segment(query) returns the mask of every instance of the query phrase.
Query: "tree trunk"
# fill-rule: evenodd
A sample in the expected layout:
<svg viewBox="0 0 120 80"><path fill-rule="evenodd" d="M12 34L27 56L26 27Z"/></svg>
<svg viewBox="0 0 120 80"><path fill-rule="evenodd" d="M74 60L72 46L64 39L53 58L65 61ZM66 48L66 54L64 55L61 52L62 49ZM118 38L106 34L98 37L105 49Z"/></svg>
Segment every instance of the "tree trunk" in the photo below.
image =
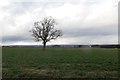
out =
<svg viewBox="0 0 120 80"><path fill-rule="evenodd" d="M44 40L43 45L43 51L45 51L46 47L46 42Z"/></svg>

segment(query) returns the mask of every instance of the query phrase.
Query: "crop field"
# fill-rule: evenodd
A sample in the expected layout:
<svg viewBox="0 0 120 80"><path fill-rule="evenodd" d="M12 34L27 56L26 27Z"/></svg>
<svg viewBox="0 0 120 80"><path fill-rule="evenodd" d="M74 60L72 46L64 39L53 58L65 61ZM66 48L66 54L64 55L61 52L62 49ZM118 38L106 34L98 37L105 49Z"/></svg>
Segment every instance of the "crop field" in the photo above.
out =
<svg viewBox="0 0 120 80"><path fill-rule="evenodd" d="M44 78L48 77L59 78L118 78L118 50L114 48L107 49L105 48L47 48L46 51L44 51L40 48L3 48L2 57L2 67L3 75L2 73L3 78Z"/></svg>

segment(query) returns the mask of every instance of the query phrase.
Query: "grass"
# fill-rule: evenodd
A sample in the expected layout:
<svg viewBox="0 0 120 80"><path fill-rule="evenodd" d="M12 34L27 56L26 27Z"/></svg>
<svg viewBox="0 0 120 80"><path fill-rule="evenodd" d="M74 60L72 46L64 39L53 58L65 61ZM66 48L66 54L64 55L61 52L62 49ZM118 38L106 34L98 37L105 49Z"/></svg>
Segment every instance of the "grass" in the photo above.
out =
<svg viewBox="0 0 120 80"><path fill-rule="evenodd" d="M97 48L49 48L45 51L41 51L43 50L40 48L3 48L2 59L3 57L3 78L17 78L22 77L26 78L39 77L44 78L44 77L63 78L117 78L118 72L118 56L117 49L113 49Z"/></svg>

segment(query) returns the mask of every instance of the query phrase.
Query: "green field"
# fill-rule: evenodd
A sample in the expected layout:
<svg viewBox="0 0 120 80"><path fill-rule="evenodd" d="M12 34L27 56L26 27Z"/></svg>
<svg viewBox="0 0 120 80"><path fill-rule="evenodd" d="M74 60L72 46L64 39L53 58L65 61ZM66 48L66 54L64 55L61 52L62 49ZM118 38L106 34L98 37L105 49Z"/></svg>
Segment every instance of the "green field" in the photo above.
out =
<svg viewBox="0 0 120 80"><path fill-rule="evenodd" d="M40 48L3 48L2 57L3 59L2 63L3 61L2 67L3 65L3 78L8 78L6 77L12 78L25 77L23 78L35 77L39 77L44 78L44 77L63 78L117 78L118 76L118 50L116 49L95 48L49 48L45 51L41 51L43 50Z"/></svg>

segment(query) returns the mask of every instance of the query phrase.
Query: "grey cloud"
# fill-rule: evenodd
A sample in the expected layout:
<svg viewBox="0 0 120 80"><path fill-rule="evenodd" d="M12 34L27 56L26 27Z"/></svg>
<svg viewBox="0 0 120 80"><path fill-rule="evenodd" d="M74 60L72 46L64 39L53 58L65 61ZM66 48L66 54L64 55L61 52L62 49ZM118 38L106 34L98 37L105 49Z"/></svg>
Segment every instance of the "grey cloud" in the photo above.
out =
<svg viewBox="0 0 120 80"><path fill-rule="evenodd" d="M76 28L74 29L74 28L70 29L68 28L68 29L63 29L63 32L65 37L75 37L75 36L77 37L77 36L109 36L109 35L117 35L119 33L117 32L117 27L112 26L112 27L109 26L109 27L102 27L103 28L99 27L99 28L91 27L91 28L86 28L86 29L79 29L79 28ZM109 27L110 27L110 28Z"/></svg>
<svg viewBox="0 0 120 80"><path fill-rule="evenodd" d="M108 28L110 29L104 28L88 28L84 29L66 29L68 30L63 29L63 37L72 37L70 38L74 37L73 38L77 37L90 36L104 36L117 35L118 33L115 28ZM28 33L25 37L25 35L20 35L16 36L12 35L14 36L3 36L2 39L3 44L4 43L8 42L12 42L25 41L25 42L28 41L34 40L32 38L32 36L28 36Z"/></svg>
<svg viewBox="0 0 120 80"><path fill-rule="evenodd" d="M56 8L65 4L66 3L71 3L71 5L80 4L76 2L80 2L80 0L54 0L50 1L46 0L34 1L33 0L25 1L23 0L19 2L13 2L11 5L3 7L1 8L4 10L8 13L9 13L11 17L10 18L6 18L7 26L2 23L1 25L7 28L9 24L10 25L13 25L11 26L16 27L16 30L15 29L16 32L13 32L14 30L9 33L5 32L7 33L4 35L3 34L2 41L4 43L17 42L21 41L25 42L29 42L34 39L31 38L33 37L28 36L29 34L26 35L27 31L25 31L29 28L25 28L21 26L34 26L30 23L32 20L29 22L25 24L26 23L21 24L17 26L16 19L18 18L19 20L19 15L23 15L24 17L24 13L28 12L34 15L31 15L33 16L31 18L35 15L36 17L34 18L38 19L45 16L43 16L43 13L46 17L46 10L53 9L51 8ZM112 35L117 36L118 32L117 31L117 27L116 25L112 25L108 23L102 23L109 26L102 26L98 24L94 24L97 23L96 19L92 22L93 26L90 28L91 25L87 24L86 17L90 14L89 11L85 10L86 11L83 11L82 15L80 14L75 15L78 16L70 20L65 18L60 19L62 20L57 24L62 23L63 23L61 29L63 32L63 38L70 37L68 38L83 37L88 37L90 39L89 35L90 36L98 37L100 36L104 37L105 36L110 36ZM98 1L94 0L85 0L85 2L88 2L84 5L88 5L87 8L90 5L97 4L101 1L105 1L103 0ZM32 13L37 13L32 10L34 10L38 8L42 8L40 9L42 10L36 12L38 13L39 14L34 14ZM16 31L21 31L22 31L21 35L19 35L19 32ZM83 24L86 24L85 28L84 28ZM7 36L7 34L9 34L12 36ZM75 17L71 15L71 16L69 17ZM104 22L104 19L103 21L100 22ZM55 12L51 13L54 14L54 13ZM65 14L61 15L64 16L64 15ZM97 20L98 22L100 20ZM48 13L49 15L49 10ZM110 17L109 15L108 18ZM113 21L114 23L114 18ZM63 9L62 7L61 9ZM100 18L96 18L98 19ZM21 27L19 27L20 25ZM11 28L12 30L12 27Z"/></svg>
<svg viewBox="0 0 120 80"><path fill-rule="evenodd" d="M32 3L27 3L23 2L25 3L21 2L15 2L11 3L11 4L7 6L3 6L2 9L11 14L15 16L16 15L20 15L24 13L31 8Z"/></svg>
<svg viewBox="0 0 120 80"><path fill-rule="evenodd" d="M29 37L25 37L24 35L18 36L20 35L16 36L12 35L14 36L3 36L2 38L2 42L5 43L13 42L26 41L24 42L28 41L31 41L31 38Z"/></svg>
<svg viewBox="0 0 120 80"><path fill-rule="evenodd" d="M46 2L42 1L40 2L32 1L34 2L28 1L30 2L23 1L19 1L21 2L13 2L9 5L7 6L3 6L2 9L9 13L10 13L15 16L15 15L19 15L23 14L27 11L32 12L34 9L39 8L41 7L42 9L43 12L44 10L49 8L50 7L56 7L60 6L64 4L63 2L58 3L56 2Z"/></svg>

